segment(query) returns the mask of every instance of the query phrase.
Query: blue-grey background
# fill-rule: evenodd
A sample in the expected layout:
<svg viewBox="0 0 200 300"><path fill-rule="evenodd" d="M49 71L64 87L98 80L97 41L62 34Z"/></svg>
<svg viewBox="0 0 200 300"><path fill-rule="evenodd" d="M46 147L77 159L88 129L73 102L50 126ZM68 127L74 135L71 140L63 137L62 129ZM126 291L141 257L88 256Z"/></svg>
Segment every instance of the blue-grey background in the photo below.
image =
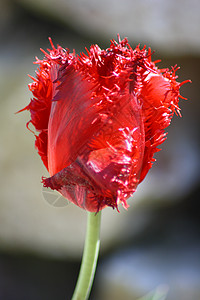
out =
<svg viewBox="0 0 200 300"><path fill-rule="evenodd" d="M119 299L127 300L137 299L158 287L161 294L168 290L167 300L200 300L200 268L199 213L198 209L199 193L199 129L200 37L199 2L182 0L114 0L107 1L77 0L42 0L0 0L0 170L1 174L0 187L0 300L50 299L70 299L77 278L84 240L87 213L71 204L63 207L56 207L48 202L40 183L42 175L48 175L34 148L34 136L26 130L25 124L29 119L29 113L14 114L27 104L31 96L26 85L31 81L27 74L34 75L36 66L32 64L35 56L44 57L39 48L49 48L48 36L52 38L53 42L78 53L93 43L98 43L101 48L109 47L109 39L116 39L118 32L123 37L127 36L133 48L138 44L150 46L155 51L154 59L162 58L161 67L169 67L176 64L180 65L179 82L189 78L193 82L182 87L181 94L190 100L181 100L182 118L175 116L169 129L168 139L162 146L162 151L156 155L157 161L145 180L139 187L133 198L129 200L130 209L126 211L120 206L120 214L109 208L103 210L100 258L91 299Z"/></svg>

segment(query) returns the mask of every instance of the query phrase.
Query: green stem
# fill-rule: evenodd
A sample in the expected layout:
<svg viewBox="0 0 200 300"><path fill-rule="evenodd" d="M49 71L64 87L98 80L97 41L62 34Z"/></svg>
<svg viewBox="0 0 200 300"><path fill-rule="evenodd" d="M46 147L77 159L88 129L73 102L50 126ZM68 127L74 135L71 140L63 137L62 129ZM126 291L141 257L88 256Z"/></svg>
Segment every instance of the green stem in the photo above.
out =
<svg viewBox="0 0 200 300"><path fill-rule="evenodd" d="M98 214L89 212L88 211L87 229L84 249L81 266L79 275L75 290L73 295L72 300L84 300L88 299L92 285L95 273L98 256L99 252L100 242L100 230L101 212L97 213Z"/></svg>

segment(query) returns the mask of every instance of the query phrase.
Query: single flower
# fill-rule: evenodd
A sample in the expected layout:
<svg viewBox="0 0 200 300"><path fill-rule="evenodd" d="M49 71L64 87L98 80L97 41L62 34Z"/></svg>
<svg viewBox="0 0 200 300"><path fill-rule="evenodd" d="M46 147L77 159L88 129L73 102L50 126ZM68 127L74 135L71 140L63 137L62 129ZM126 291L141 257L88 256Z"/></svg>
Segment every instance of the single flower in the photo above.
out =
<svg viewBox="0 0 200 300"><path fill-rule="evenodd" d="M107 206L118 208L118 204L122 203L125 208L128 206L126 201L135 191L137 186L145 177L155 160L153 156L155 152L159 151L158 147L166 138L165 128L169 126L175 111L180 115L180 110L178 104L180 95L179 90L182 84L186 82L178 83L176 74L177 68L159 70L155 62L151 62L151 50L137 48L133 50L128 43L127 39L117 42L113 40L109 48L103 51L96 45L92 45L86 54L77 55L59 46L55 47L50 39L52 48L47 51L43 60L35 59L39 67L36 72L36 79L31 77L34 81L28 86L33 95L31 102L23 110L29 110L32 118L27 124L27 128L31 122L35 128L35 145L41 158L51 177L42 179L44 186L57 190L66 198L80 207L92 212L97 212Z"/></svg>

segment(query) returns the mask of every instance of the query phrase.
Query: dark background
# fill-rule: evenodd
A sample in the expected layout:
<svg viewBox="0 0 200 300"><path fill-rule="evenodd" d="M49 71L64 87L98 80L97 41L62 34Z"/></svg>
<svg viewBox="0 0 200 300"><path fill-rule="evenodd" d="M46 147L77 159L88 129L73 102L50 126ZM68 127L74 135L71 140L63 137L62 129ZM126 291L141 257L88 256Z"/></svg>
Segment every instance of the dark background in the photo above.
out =
<svg viewBox="0 0 200 300"><path fill-rule="evenodd" d="M0 37L0 74L1 112L0 129L1 139L0 166L1 170L0 235L0 299L9 300L42 299L70 299L75 285L80 263L84 237L86 217L85 212L78 212L78 208L67 207L61 212L57 212L56 208L50 208L45 205L41 195L40 178L45 172L39 159L33 148L33 137L25 130L25 124L29 119L28 114L14 116L15 112L27 104L31 96L27 88L29 80L27 73L34 75L35 66L31 64L35 55L43 57L39 49L49 47L48 39L49 35L55 43L79 52L93 43L98 43L102 48L109 46L108 33L103 32L95 34L74 26L73 19L66 14L66 22L56 13L46 13L38 8L34 9L22 1L2 1ZM106 219L102 231L102 247L91 299L137 299L161 285L161 294L167 285L169 289L167 299L194 300L200 299L199 224L199 211L198 207L199 193L199 88L200 52L192 51L192 45L182 53L163 51L163 46L159 48L159 43L154 57L163 59L160 66L180 65L179 82L190 78L193 82L184 86L181 90L183 96L190 100L181 100L182 119L175 117L169 130L168 140L164 144L162 152L157 154L158 161L153 168L145 182L140 186L135 202L129 202L131 209L120 214L116 212ZM131 36L129 39L132 46L136 46L140 41ZM66 248L63 238L65 230L62 226L67 226ZM60 238L54 240L56 232L62 232ZM148 46L154 46L154 41L148 40ZM71 221L66 220L74 213ZM116 39L116 35L109 37ZM76 235L73 230L81 234ZM80 239L78 245L76 239Z"/></svg>

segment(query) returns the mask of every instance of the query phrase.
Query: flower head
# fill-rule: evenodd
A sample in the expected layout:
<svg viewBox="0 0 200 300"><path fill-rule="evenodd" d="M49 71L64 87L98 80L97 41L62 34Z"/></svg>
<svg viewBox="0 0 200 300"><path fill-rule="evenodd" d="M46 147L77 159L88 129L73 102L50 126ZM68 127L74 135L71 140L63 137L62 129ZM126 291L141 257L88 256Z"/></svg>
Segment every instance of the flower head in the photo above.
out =
<svg viewBox="0 0 200 300"><path fill-rule="evenodd" d="M158 147L166 138L165 128L168 127L175 111L180 115L180 110L178 104L180 95L179 90L182 83L176 82L176 75L177 67L170 69L158 69L155 62L151 62L151 50L137 48L133 50L128 43L127 39L117 42L113 40L107 50L102 50L96 45L92 45L86 54L77 55L59 46L55 47L50 39L52 48L47 51L43 60L35 59L39 67L36 72L36 79L31 77L34 81L28 86L33 95L31 102L22 110L30 110L31 119L27 124L32 123L37 133L35 143L38 152L51 177L42 179L44 186L57 190L70 201L87 210L96 212L107 206L117 208L120 202L127 208L127 200L134 192L137 186L145 177L155 160L153 156L155 152L159 151Z"/></svg>

